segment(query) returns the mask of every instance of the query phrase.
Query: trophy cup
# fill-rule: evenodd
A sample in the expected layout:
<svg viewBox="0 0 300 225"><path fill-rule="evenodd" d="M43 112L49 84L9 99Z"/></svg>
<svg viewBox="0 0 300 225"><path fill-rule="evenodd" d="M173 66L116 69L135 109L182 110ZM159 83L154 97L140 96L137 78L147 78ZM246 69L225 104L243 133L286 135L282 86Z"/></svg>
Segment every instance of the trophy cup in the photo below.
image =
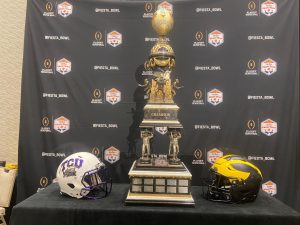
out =
<svg viewBox="0 0 300 225"><path fill-rule="evenodd" d="M175 67L175 55L173 49L168 43L166 35L170 32L173 27L173 17L171 13L164 9L159 9L154 14L152 21L152 26L159 36L158 40L152 48L149 58L144 65L145 69L153 71L153 78L149 79L144 79L144 84L138 84L144 88L147 99L147 103L144 107L144 118L140 125L140 136L142 140L142 152L141 157L134 162L129 172L130 184L130 188L125 203L130 204L138 203L182 205L194 205L194 200L191 194L191 183L192 175L181 160L178 158L179 152L179 141L181 137L180 131L183 127L177 117L179 108L174 102L173 98L176 94L176 91L181 88L178 79L172 81L171 76L172 69ZM167 127L168 133L170 140L168 155L156 155L152 154L150 140L154 138L154 131L155 127Z"/></svg>

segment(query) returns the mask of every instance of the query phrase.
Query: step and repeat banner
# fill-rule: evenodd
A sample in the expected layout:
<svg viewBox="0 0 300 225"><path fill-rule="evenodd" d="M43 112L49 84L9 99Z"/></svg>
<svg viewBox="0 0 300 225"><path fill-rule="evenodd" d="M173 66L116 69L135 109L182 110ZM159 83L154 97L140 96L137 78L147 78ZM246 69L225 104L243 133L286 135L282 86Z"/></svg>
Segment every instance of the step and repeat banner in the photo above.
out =
<svg viewBox="0 0 300 225"><path fill-rule="evenodd" d="M174 28L168 37L176 55L176 67L171 76L179 79L184 87L178 91L175 100L180 109L178 118L184 127L180 144L180 157L193 174L192 185L201 185L209 168L216 159L226 154L239 154L245 156L262 170L263 178L262 190L299 209L300 205L299 182L299 119L299 65L298 0L240 0L154 1L46 0L28 0L25 34L25 44L23 68L19 155L18 199L22 200L32 194L43 189L54 181L57 167L63 159L74 152L85 151L95 154L108 166L114 182L128 182L128 172L132 163L141 153L139 125L143 117L143 108L146 102L143 88L137 85L153 75L142 67L157 39L151 25L151 18L156 9L162 7L172 12L174 17ZM165 127L156 127L152 148L153 154L167 154L169 145Z"/></svg>

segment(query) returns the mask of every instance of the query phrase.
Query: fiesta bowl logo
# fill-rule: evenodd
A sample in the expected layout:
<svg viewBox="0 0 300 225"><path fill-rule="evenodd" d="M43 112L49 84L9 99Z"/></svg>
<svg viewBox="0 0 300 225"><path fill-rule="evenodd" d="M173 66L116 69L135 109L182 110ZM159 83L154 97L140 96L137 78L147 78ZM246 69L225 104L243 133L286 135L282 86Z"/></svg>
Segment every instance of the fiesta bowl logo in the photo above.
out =
<svg viewBox="0 0 300 225"><path fill-rule="evenodd" d="M221 32L217 30L214 30L214 31L208 34L208 43L215 47L219 46L224 43L224 34Z"/></svg>
<svg viewBox="0 0 300 225"><path fill-rule="evenodd" d="M211 104L215 106L223 102L223 93L217 89L214 89L210 91L207 94L207 101Z"/></svg>
<svg viewBox="0 0 300 225"><path fill-rule="evenodd" d="M278 123L270 119L268 119L261 122L261 132L266 135L268 136L272 136L273 134L277 133L278 129L277 124Z"/></svg>
<svg viewBox="0 0 300 225"><path fill-rule="evenodd" d="M63 116L61 116L57 118L54 121L54 130L55 130L60 133L63 133L69 130L70 128L70 120Z"/></svg>
<svg viewBox="0 0 300 225"><path fill-rule="evenodd" d="M65 18L72 14L73 6L69 3L65 1L65 2L62 3L57 5L57 11L59 15Z"/></svg>
<svg viewBox="0 0 300 225"><path fill-rule="evenodd" d="M213 149L207 152L207 161L212 164L219 158L223 156L223 152L216 148Z"/></svg>
<svg viewBox="0 0 300 225"><path fill-rule="evenodd" d="M276 71L277 73L277 65L276 61L275 61L270 58L267 59L261 62L261 72L269 76L275 73Z"/></svg>
<svg viewBox="0 0 300 225"><path fill-rule="evenodd" d="M262 3L261 6L261 13L262 13L267 16L271 16L277 12L277 4L275 2L271 1L266 1Z"/></svg>
<svg viewBox="0 0 300 225"><path fill-rule="evenodd" d="M111 89L106 92L106 101L113 105L114 105L121 101L121 92L118 90L114 88Z"/></svg>
<svg viewBox="0 0 300 225"><path fill-rule="evenodd" d="M112 146L110 147L104 151L104 159L108 162L112 164L116 162L120 159L120 151L116 148Z"/></svg>
<svg viewBox="0 0 300 225"><path fill-rule="evenodd" d="M70 72L71 70L71 62L68 60L64 58L56 62L56 71L63 75L64 75Z"/></svg>
<svg viewBox="0 0 300 225"><path fill-rule="evenodd" d="M158 5L158 10L163 9L167 11L171 14L173 14L173 5L170 3L166 1L163 2Z"/></svg>
<svg viewBox="0 0 300 225"><path fill-rule="evenodd" d="M155 130L159 133L163 135L164 135L168 132L168 128L166 127L155 127Z"/></svg>
<svg viewBox="0 0 300 225"><path fill-rule="evenodd" d="M267 182L262 184L262 190L271 195L272 196L276 195L277 193L277 187L276 183L275 183L270 180L271 181L267 181Z"/></svg>
<svg viewBox="0 0 300 225"><path fill-rule="evenodd" d="M113 31L107 34L107 43L113 47L117 47L118 46L122 43L122 34L116 31Z"/></svg>

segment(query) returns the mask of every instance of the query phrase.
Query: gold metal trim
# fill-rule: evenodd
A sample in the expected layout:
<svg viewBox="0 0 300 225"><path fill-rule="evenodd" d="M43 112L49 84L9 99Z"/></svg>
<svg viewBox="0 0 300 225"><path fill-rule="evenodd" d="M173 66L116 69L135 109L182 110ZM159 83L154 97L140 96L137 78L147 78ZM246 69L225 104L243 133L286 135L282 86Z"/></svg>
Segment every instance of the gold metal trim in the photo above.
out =
<svg viewBox="0 0 300 225"><path fill-rule="evenodd" d="M173 124L180 124L180 122L175 120L146 120L146 119L142 121L142 125L144 123L157 123L168 124L172 123Z"/></svg>
<svg viewBox="0 0 300 225"><path fill-rule="evenodd" d="M178 109L180 108L176 105L158 105L152 104L149 104L145 105L144 109Z"/></svg>
<svg viewBox="0 0 300 225"><path fill-rule="evenodd" d="M143 170L134 169L135 165L136 165L136 161L135 161L132 166L128 174L129 176L129 178L137 177L141 178L142 177L150 178L148 177L160 178L164 178L183 179L187 179L191 180L192 176L192 175L186 167L184 163L182 163L186 171L172 171L154 170L150 170L152 169L147 170L143 169Z"/></svg>

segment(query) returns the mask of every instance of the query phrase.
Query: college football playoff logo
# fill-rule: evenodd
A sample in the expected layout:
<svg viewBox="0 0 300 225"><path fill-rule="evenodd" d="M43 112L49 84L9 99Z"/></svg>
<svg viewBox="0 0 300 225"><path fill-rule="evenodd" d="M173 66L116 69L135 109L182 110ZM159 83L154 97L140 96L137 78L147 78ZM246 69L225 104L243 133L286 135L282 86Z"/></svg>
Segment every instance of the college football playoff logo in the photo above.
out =
<svg viewBox="0 0 300 225"><path fill-rule="evenodd" d="M223 152L216 148L213 149L207 152L207 161L212 164L219 158L223 156Z"/></svg>
<svg viewBox="0 0 300 225"><path fill-rule="evenodd" d="M254 1L250 1L248 4L248 9L252 11L254 11L256 9L256 5Z"/></svg>
<svg viewBox="0 0 300 225"><path fill-rule="evenodd" d="M277 126L277 122L274 121L270 119L268 119L261 122L261 132L266 135L269 136L273 135L273 134L277 133L278 129Z"/></svg>
<svg viewBox="0 0 300 225"><path fill-rule="evenodd" d="M277 187L276 183L275 183L270 180L271 181L268 181L262 184L262 190L264 191L272 196L276 195L277 193Z"/></svg>
<svg viewBox="0 0 300 225"><path fill-rule="evenodd" d="M114 88L111 89L106 92L106 101L113 105L114 105L121 101L121 92L118 90Z"/></svg>
<svg viewBox="0 0 300 225"><path fill-rule="evenodd" d="M223 102L223 93L217 89L214 89L210 91L207 94L207 101L211 104L215 106Z"/></svg>
<svg viewBox="0 0 300 225"><path fill-rule="evenodd" d="M44 188L48 185L49 181L47 177L41 177L40 181L40 185L43 189Z"/></svg>
<svg viewBox="0 0 300 225"><path fill-rule="evenodd" d="M54 122L54 130L55 130L60 133L63 133L69 130L70 128L70 120L63 116L60 117L55 119Z"/></svg>
<svg viewBox="0 0 300 225"><path fill-rule="evenodd" d="M196 149L194 152L194 157L198 160L200 160L202 158L202 154L203 155L201 150L200 149Z"/></svg>
<svg viewBox="0 0 300 225"><path fill-rule="evenodd" d="M68 60L64 58L56 62L56 71L63 75L64 75L70 72L71 70L71 62Z"/></svg>
<svg viewBox="0 0 300 225"><path fill-rule="evenodd" d="M73 6L69 3L65 1L65 2L62 3L57 5L57 10L58 14L65 18L72 14Z"/></svg>
<svg viewBox="0 0 300 225"><path fill-rule="evenodd" d="M217 30L214 30L214 31L208 34L208 43L215 47L219 46L224 43L224 34L221 32Z"/></svg>
<svg viewBox="0 0 300 225"><path fill-rule="evenodd" d="M53 6L51 2L47 2L45 6L45 10L48 12L51 12L53 10Z"/></svg>
<svg viewBox="0 0 300 225"><path fill-rule="evenodd" d="M277 73L277 65L276 61L275 61L270 58L267 59L261 62L261 72L269 76L275 73L276 71Z"/></svg>
<svg viewBox="0 0 300 225"><path fill-rule="evenodd" d="M112 164L116 162L120 159L120 151L116 148L112 146L110 147L104 151L104 159L108 162Z"/></svg>
<svg viewBox="0 0 300 225"><path fill-rule="evenodd" d="M100 153L100 151L98 147L94 147L92 150L92 154L93 154L97 157L99 157Z"/></svg>
<svg viewBox="0 0 300 225"><path fill-rule="evenodd" d="M255 121L253 120L249 120L247 123L247 125L248 129L252 130L255 129Z"/></svg>
<svg viewBox="0 0 300 225"><path fill-rule="evenodd" d="M261 6L261 10L262 14L267 15L265 16L270 16L274 15L277 11L277 4L275 2L271 1L266 1L262 3Z"/></svg>
<svg viewBox="0 0 300 225"><path fill-rule="evenodd" d="M122 43L122 34L116 31L113 31L107 34L107 43L113 47L117 47L118 46Z"/></svg>

